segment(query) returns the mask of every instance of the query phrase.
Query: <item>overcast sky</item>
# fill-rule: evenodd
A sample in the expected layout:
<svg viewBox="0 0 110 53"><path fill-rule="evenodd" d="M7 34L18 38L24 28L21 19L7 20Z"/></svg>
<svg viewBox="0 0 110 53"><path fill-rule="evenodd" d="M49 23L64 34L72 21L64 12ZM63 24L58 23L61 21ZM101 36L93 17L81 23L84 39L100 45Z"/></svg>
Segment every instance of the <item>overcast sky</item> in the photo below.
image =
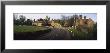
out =
<svg viewBox="0 0 110 53"><path fill-rule="evenodd" d="M52 19L61 19L62 18L61 15L67 16L71 16L76 14L77 15L87 16L85 17L90 18L96 22L97 20L97 14L95 13L55 13L45 14L41 13L43 14L38 13L40 14L36 13L15 13L16 17L19 18L19 15L23 15L24 16L28 19L34 20L35 18L36 20L40 18L45 19L46 16L49 16L51 20Z"/></svg>

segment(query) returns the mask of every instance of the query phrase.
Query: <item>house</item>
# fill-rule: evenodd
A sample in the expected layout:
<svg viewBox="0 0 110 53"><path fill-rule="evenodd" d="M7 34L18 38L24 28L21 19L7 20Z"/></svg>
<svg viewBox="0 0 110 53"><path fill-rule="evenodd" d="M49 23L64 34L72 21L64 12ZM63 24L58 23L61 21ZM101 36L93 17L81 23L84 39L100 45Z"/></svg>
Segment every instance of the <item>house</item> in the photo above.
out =
<svg viewBox="0 0 110 53"><path fill-rule="evenodd" d="M34 26L40 26L38 27L43 26L43 22L41 21L36 21L31 24Z"/></svg>
<svg viewBox="0 0 110 53"><path fill-rule="evenodd" d="M58 28L62 26L57 22L60 20L55 20L55 19L50 21L50 17L46 16L45 19L43 19L41 18L36 21L35 22L35 18L33 23L32 24L32 25L41 27L44 26L49 26L53 28L53 27Z"/></svg>
<svg viewBox="0 0 110 53"><path fill-rule="evenodd" d="M83 19L82 15L79 15L79 18L75 18L75 28L81 31L87 32L88 31L92 31L93 29L94 24L95 24L93 20L90 18L87 19L85 15Z"/></svg>
<svg viewBox="0 0 110 53"><path fill-rule="evenodd" d="M35 26L39 26L39 27L43 26L43 25L45 22L45 20L40 18L41 19L37 19L39 20L33 22L32 25Z"/></svg>
<svg viewBox="0 0 110 53"><path fill-rule="evenodd" d="M62 27L61 24L58 23L59 20L52 20L51 22L51 26L54 28L61 28Z"/></svg>
<svg viewBox="0 0 110 53"><path fill-rule="evenodd" d="M76 17L75 16L73 23L72 21L72 26L69 26L68 24L69 22L68 21L64 21L65 23L64 22L64 27L73 27L78 30L81 31L86 32L94 30L93 29L93 27L95 23L91 18L86 18L86 16L82 17L84 16L80 15ZM54 28L61 28L62 26L60 23L61 20L54 20L56 19L52 20L54 19L50 20L50 17L49 19L47 15L46 18L47 19L43 19L41 18L36 21L35 21L31 24L35 26L40 26L40 27L44 26L48 26Z"/></svg>

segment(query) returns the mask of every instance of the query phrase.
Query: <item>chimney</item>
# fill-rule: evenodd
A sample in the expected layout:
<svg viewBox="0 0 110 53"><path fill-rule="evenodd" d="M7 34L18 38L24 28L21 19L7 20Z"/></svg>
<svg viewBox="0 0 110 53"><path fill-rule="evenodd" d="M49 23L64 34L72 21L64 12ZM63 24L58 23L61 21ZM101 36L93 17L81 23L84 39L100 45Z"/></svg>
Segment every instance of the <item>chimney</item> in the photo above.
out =
<svg viewBox="0 0 110 53"><path fill-rule="evenodd" d="M86 19L86 16L84 16L84 19Z"/></svg>
<svg viewBox="0 0 110 53"><path fill-rule="evenodd" d="M82 15L79 15L80 19L82 19Z"/></svg>

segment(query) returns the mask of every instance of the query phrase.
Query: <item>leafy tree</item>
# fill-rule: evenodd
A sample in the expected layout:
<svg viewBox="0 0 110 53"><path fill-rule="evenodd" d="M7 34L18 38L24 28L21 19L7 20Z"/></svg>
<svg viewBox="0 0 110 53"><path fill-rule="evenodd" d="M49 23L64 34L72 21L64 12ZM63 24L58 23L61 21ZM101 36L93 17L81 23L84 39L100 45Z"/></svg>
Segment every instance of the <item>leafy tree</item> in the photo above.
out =
<svg viewBox="0 0 110 53"><path fill-rule="evenodd" d="M25 21L25 25L32 25L32 20L28 19Z"/></svg>
<svg viewBox="0 0 110 53"><path fill-rule="evenodd" d="M25 22L26 18L25 16L21 15L19 17L21 22Z"/></svg>
<svg viewBox="0 0 110 53"><path fill-rule="evenodd" d="M49 22L50 18L49 16L48 16L46 16L46 20L48 20Z"/></svg>

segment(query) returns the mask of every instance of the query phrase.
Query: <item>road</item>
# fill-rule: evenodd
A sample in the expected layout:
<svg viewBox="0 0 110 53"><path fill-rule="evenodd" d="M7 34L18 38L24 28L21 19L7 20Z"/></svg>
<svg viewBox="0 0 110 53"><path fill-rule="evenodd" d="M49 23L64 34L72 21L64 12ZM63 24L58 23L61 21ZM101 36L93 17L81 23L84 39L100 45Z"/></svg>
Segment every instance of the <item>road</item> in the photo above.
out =
<svg viewBox="0 0 110 53"><path fill-rule="evenodd" d="M36 38L39 40L72 40L72 36L74 36L68 31L63 29L57 28L52 28L50 32L42 35L43 36Z"/></svg>

